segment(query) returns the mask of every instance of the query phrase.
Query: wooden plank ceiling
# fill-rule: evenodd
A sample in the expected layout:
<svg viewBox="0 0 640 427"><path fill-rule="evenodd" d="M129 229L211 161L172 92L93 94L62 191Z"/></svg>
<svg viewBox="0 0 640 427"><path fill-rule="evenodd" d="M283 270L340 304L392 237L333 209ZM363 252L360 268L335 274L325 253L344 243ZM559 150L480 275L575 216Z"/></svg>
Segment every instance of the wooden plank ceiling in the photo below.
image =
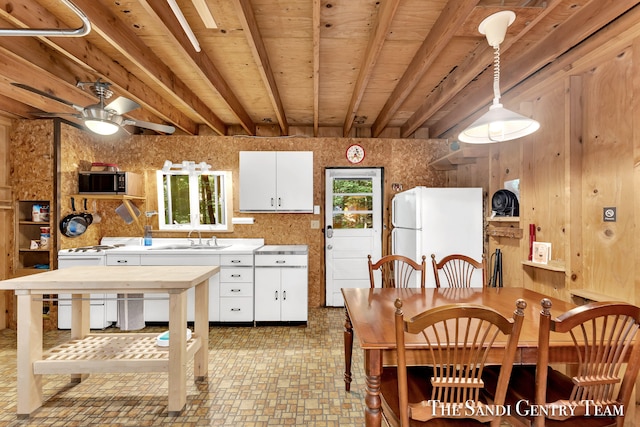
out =
<svg viewBox="0 0 640 427"><path fill-rule="evenodd" d="M83 107L97 102L92 92L75 86L78 81L91 82L101 79L112 84L113 95L130 98L142 106L126 115L134 119L174 125L181 134L255 135L267 128L270 135L294 135L304 128L318 136L328 127L344 136L410 136L423 127L432 138L448 134L457 125L468 124L475 113L485 108L492 100L492 50L476 29L483 18L500 10L513 10L518 15L501 46L501 90L506 103L509 90L637 5L638 1L612 0L175 0L202 48L199 53L189 41L167 0L71 0L91 20L91 32L83 37L0 36L0 114L10 117L36 119L43 113L58 113L74 122L72 107L10 84L19 82ZM61 0L23 0L0 4L0 28L78 28L82 23Z"/></svg>

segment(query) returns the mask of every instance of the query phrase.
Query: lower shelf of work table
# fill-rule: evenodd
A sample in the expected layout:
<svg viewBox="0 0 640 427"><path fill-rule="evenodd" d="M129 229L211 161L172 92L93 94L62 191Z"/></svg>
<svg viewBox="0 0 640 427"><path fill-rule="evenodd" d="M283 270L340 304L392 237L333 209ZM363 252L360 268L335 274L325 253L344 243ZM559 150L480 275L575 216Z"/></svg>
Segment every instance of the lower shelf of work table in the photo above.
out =
<svg viewBox="0 0 640 427"><path fill-rule="evenodd" d="M104 333L102 334L90 334L82 339L70 341L55 347L44 353L42 360L34 362L34 374L69 374L92 373L109 373L116 372L129 373L152 372L169 372L169 348L156 346L157 333L140 334L128 333ZM187 342L186 355L188 360L192 360L194 355L200 348L202 343L200 338L195 335Z"/></svg>

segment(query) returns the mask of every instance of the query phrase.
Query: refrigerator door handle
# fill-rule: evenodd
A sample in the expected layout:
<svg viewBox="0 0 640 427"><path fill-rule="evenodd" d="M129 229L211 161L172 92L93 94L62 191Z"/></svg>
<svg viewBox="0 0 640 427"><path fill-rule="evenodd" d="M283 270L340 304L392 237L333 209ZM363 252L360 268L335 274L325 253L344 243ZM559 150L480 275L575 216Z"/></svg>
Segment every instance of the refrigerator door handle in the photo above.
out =
<svg viewBox="0 0 640 427"><path fill-rule="evenodd" d="M396 216L397 206L396 208L397 202L397 198L395 197L393 198L392 199L392 209L391 214L392 212L391 219L391 223L393 227L396 227L397 226L396 221Z"/></svg>
<svg viewBox="0 0 640 427"><path fill-rule="evenodd" d="M396 254L396 243L397 235L396 237L397 231L396 227L395 229L394 227L391 232L391 254Z"/></svg>

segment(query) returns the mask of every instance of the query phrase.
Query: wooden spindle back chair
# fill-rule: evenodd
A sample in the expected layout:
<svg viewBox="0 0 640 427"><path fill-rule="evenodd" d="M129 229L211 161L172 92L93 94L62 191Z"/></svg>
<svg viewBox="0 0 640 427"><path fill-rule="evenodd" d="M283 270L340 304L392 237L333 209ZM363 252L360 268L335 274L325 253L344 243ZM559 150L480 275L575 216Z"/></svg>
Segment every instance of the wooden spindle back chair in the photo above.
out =
<svg viewBox="0 0 640 427"><path fill-rule="evenodd" d="M436 287L440 289L441 283L439 271L442 271L447 280L448 287L463 288L470 287L473 275L477 272L482 275L482 286L487 287L486 261L484 253L480 262L468 256L460 254L453 254L446 256L438 262L434 253L431 256Z"/></svg>
<svg viewBox="0 0 640 427"><path fill-rule="evenodd" d="M381 379L381 391L383 416L391 426L428 425L446 426L450 425L463 426L489 423L494 427L500 426L501 415L498 409L502 406L506 394L511 368L514 362L526 304L524 300L519 299L512 319L508 319L493 309L475 304L450 304L425 311L406 321L402 309L402 300L395 301L396 311L395 318L397 350L397 367L384 367ZM491 403L483 392L484 386L481 376L490 356L496 351L503 356L498 358L504 368L501 372L496 393ZM421 335L428 345L420 359L426 366L416 366L408 361L408 355L404 335Z"/></svg>
<svg viewBox="0 0 640 427"><path fill-rule="evenodd" d="M371 288L377 287L388 288L403 288L412 287L411 284L414 279L414 274L420 274L420 282L421 288L425 288L426 270L426 256L423 255L421 265L410 258L400 255L388 255L383 257L375 263L372 262L371 255L368 255L368 261L369 275ZM381 281L380 286L376 286L375 274L375 270L379 270L381 274Z"/></svg>

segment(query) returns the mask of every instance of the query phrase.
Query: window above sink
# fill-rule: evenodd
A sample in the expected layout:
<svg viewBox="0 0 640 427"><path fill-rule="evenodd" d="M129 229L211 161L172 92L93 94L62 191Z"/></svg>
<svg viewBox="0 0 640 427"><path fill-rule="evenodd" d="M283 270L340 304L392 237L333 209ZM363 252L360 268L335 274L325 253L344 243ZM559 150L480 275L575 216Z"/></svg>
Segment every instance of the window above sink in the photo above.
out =
<svg viewBox="0 0 640 427"><path fill-rule="evenodd" d="M211 171L209 166L204 163L184 162L175 166L167 160L163 169L157 171L158 205L158 221L160 230L172 230L187 231L194 230L220 232L233 230L231 218L232 210L232 200L231 171Z"/></svg>

